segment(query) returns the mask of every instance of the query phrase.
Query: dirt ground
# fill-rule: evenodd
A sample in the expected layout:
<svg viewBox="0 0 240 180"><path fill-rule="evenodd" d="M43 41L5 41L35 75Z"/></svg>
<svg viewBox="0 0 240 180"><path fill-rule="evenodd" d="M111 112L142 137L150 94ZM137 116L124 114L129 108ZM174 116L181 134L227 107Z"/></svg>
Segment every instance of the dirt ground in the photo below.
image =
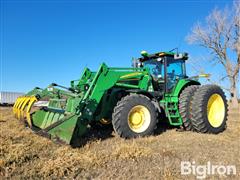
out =
<svg viewBox="0 0 240 180"><path fill-rule="evenodd" d="M208 175L207 179L240 179L240 109L231 110L228 122L228 128L222 133L217 135L201 134L190 132L182 132L175 129L168 128L163 132L159 131L155 136L130 140L125 140L120 138L112 131L111 127L107 128L96 128L88 133L85 137L81 139L82 147L75 148L65 145L56 144L45 138L35 134L13 117L10 107L0 107L0 179L57 179L61 178L74 179L195 179L196 175L180 175L181 170L180 167L181 161L186 161L195 162L196 165L206 165L209 160L214 165L236 165L237 175L231 175L226 177L215 175L216 176Z"/></svg>

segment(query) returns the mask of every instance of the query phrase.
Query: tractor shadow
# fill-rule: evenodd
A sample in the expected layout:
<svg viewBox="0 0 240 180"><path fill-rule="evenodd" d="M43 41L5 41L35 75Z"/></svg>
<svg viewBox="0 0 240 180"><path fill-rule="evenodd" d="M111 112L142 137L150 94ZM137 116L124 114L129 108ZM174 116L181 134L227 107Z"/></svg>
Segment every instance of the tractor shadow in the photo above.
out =
<svg viewBox="0 0 240 180"><path fill-rule="evenodd" d="M156 136L161 134L167 131L168 130L176 129L176 131L177 131L181 129L180 127L172 126L169 124L169 121L167 117L164 112L164 111L163 109L161 115L160 113L158 117L159 121L157 124L157 129L155 131L154 135Z"/></svg>
<svg viewBox="0 0 240 180"><path fill-rule="evenodd" d="M71 145L74 148L79 148L84 146L89 143L99 140L101 140L101 141L106 139L113 138L114 136L113 132L114 132L113 128L111 124L109 125L93 124L89 129L86 134L85 134L77 140L73 141Z"/></svg>
<svg viewBox="0 0 240 180"><path fill-rule="evenodd" d="M76 140L71 143L71 146L74 148L79 148L84 146L89 143L99 140L101 140L101 141L115 137L116 135L114 132L114 130L111 124L109 125L93 124L86 134L77 140ZM166 117L161 117L161 121L157 123L157 129L155 129L154 136L157 136L163 133L168 130L174 129L179 130L175 128L177 127L170 126Z"/></svg>

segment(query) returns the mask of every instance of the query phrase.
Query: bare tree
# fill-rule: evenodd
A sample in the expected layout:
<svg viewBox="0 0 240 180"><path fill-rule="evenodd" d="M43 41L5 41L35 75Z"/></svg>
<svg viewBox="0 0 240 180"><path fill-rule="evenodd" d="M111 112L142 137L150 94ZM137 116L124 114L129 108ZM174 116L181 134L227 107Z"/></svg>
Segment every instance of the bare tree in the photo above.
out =
<svg viewBox="0 0 240 180"><path fill-rule="evenodd" d="M233 107L238 107L238 98L237 100L238 92L238 83L240 64L240 0L234 2L231 8L226 7L222 10L215 8L206 19L205 25L198 23L192 28L191 33L187 37L187 41L191 44L197 44L208 49L215 58L212 60L216 63L220 63L224 67L226 75L230 83L229 91L231 96L231 100Z"/></svg>

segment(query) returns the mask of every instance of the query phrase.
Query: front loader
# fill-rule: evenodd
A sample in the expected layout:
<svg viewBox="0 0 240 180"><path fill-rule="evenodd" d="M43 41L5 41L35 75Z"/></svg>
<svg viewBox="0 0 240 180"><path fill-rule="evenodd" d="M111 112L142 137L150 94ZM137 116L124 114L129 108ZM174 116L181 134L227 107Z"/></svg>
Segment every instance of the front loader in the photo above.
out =
<svg viewBox="0 0 240 180"><path fill-rule="evenodd" d="M81 137L87 130L92 123L112 124L115 131L119 136L126 138L132 138L146 136L153 134L158 122L163 120L161 114L165 114L170 124L171 125L194 131L206 133L218 133L223 131L226 127L227 113L227 105L226 98L223 91L217 85L203 85L202 87L196 77L188 77L186 74L185 63L188 58L187 53L180 54L171 52L161 52L153 54L149 54L143 50L142 57L134 60L132 68L111 68L103 63L96 72L91 71L86 67L79 80L71 81L70 87L65 87L52 82L46 89L36 88L31 91L24 96L18 98L15 103L13 108L13 112L16 118L23 120L31 129L40 134L48 137L56 141L60 141L69 144Z"/></svg>

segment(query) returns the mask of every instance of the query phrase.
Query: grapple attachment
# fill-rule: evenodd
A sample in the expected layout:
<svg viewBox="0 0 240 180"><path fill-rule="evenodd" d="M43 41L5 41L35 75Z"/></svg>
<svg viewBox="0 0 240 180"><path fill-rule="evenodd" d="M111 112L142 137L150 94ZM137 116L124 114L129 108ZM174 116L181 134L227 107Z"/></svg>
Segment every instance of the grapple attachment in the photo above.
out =
<svg viewBox="0 0 240 180"><path fill-rule="evenodd" d="M16 101L13 107L13 112L14 114L17 119L22 120L26 119L27 122L30 127L32 127L32 124L30 114L31 109L33 105L37 100L38 99L34 96L21 96L23 97L19 97Z"/></svg>
<svg viewBox="0 0 240 180"><path fill-rule="evenodd" d="M75 135L83 134L86 128L86 126L77 121L80 119L80 114L76 112L76 106L78 106L81 99L77 94L69 91L65 91L61 89L54 88L52 83L48 88L44 89L35 89L30 92L24 96L19 97L16 101L13 107L13 112L16 118L25 122L31 129L40 134L48 137L57 141L61 141L70 144L72 140ZM54 86L58 86L55 83Z"/></svg>

